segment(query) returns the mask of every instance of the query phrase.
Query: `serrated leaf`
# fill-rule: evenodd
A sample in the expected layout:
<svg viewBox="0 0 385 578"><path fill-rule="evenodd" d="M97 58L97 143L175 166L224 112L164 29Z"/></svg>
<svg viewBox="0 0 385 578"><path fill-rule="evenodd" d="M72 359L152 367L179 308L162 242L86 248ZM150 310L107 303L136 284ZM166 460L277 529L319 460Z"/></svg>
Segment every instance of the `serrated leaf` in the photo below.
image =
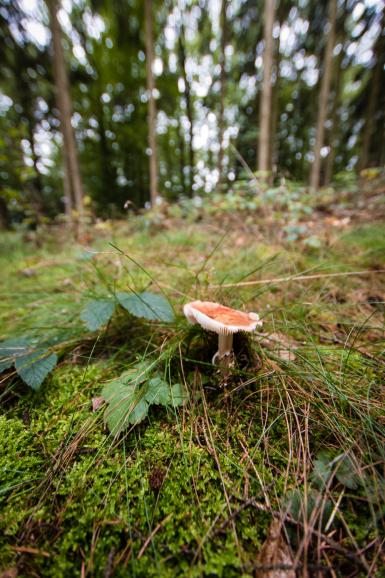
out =
<svg viewBox="0 0 385 578"><path fill-rule="evenodd" d="M174 314L171 306L167 299L162 295L155 294L150 292L143 292L139 294L131 294L124 292L118 292L116 296L121 306L134 316L151 320L170 322L174 320Z"/></svg>
<svg viewBox="0 0 385 578"><path fill-rule="evenodd" d="M95 331L99 329L109 321L114 312L115 308L115 302L105 299L99 300L93 300L87 303L81 312L80 317L90 331Z"/></svg>
<svg viewBox="0 0 385 578"><path fill-rule="evenodd" d="M145 399L140 399L134 406L134 407L130 413L128 419L130 424L135 425L136 425L142 421L146 417L148 413L149 405Z"/></svg>
<svg viewBox="0 0 385 578"><path fill-rule="evenodd" d="M10 368L15 362L16 358L25 355L30 349L30 342L24 338L18 339L9 339L4 341L0 343L0 373L6 369Z"/></svg>
<svg viewBox="0 0 385 578"><path fill-rule="evenodd" d="M333 459L330 453L326 451L322 451L318 453L317 458L314 463L314 468L311 477L312 482L317 488L321 489L325 486L329 479L332 472L333 467L332 463Z"/></svg>
<svg viewBox="0 0 385 578"><path fill-rule="evenodd" d="M15 362L15 367L18 374L26 384L35 390L38 390L46 377L57 364L57 357L56 353L49 354L48 350L38 350L31 353L17 358Z"/></svg>
<svg viewBox="0 0 385 578"><path fill-rule="evenodd" d="M102 391L102 395L109 404L104 415L110 431L116 436L126 428L128 423L127 419L129 414L132 410L135 399L135 387L129 387L122 384L119 385L112 382L104 387Z"/></svg>
<svg viewBox="0 0 385 578"><path fill-rule="evenodd" d="M142 361L132 366L115 379L104 385L102 392L103 397L108 401L110 396L114 396L115 390L119 390L120 386L125 386L123 387L131 386L134 388L148 380L150 373L153 368L153 364L150 362Z"/></svg>
<svg viewBox="0 0 385 578"><path fill-rule="evenodd" d="M129 424L135 425L144 419L147 415L149 406L146 400L140 398L140 394L134 385L128 385L123 383L111 382L104 387L102 393L103 397L109 402L108 408L106 409L105 416L109 429L113 435L118 435L127 428Z"/></svg>
<svg viewBox="0 0 385 578"><path fill-rule="evenodd" d="M338 465L336 471L336 477L339 482L351 490L355 490L359 487L360 483L360 478L356 471L356 470L352 461L348 456L345 456Z"/></svg>
<svg viewBox="0 0 385 578"><path fill-rule="evenodd" d="M105 413L105 418L112 434L117 435L126 429L130 423L135 425L144 419L148 412L149 405L146 400L144 394L144 390L139 387L148 379L153 367L153 362L143 361L132 366L117 378L104 386L101 394L108 403L108 407Z"/></svg>
<svg viewBox="0 0 385 578"><path fill-rule="evenodd" d="M182 406L188 397L187 391L185 389L181 384L177 383L171 386L171 405L174 407Z"/></svg>
<svg viewBox="0 0 385 578"><path fill-rule="evenodd" d="M170 387L168 383L163 380L159 377L155 377L148 382L146 386L145 399L150 404L162 405L166 406L170 404L171 400L171 396Z"/></svg>

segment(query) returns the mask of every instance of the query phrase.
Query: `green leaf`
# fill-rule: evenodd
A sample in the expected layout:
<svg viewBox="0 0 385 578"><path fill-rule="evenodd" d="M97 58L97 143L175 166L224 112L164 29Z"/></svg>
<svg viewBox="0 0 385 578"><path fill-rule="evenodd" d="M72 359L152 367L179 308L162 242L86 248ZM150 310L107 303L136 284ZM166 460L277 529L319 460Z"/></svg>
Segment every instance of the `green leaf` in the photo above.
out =
<svg viewBox="0 0 385 578"><path fill-rule="evenodd" d="M112 434L117 435L125 430L130 425L137 425L147 416L150 405L159 405L176 407L182 405L187 396L186 392L180 384L171 386L158 375L151 377L154 367L154 362L142 361L131 367L120 376L104 386L101 394L108 403L105 413L105 419Z"/></svg>
<svg viewBox="0 0 385 578"><path fill-rule="evenodd" d="M143 292L139 294L129 294L125 292L118 292L116 296L121 306L134 316L151 320L170 322L174 320L174 314L171 306L167 299L163 296L149 292Z"/></svg>
<svg viewBox="0 0 385 578"><path fill-rule="evenodd" d="M138 386L148 380L153 367L153 362L142 361L134 365L124 372L117 378L111 381L105 385L102 391L102 395L108 402L109 398L109 395L114 395L115 389L122 385L125 386Z"/></svg>
<svg viewBox="0 0 385 578"><path fill-rule="evenodd" d="M182 406L188 397L187 391L185 389L181 384L177 383L171 386L171 405L174 407Z"/></svg>
<svg viewBox="0 0 385 578"><path fill-rule="evenodd" d="M134 407L130 413L128 418L129 424L136 425L142 421L146 417L148 413L149 405L145 399L141 399L135 403Z"/></svg>
<svg viewBox="0 0 385 578"><path fill-rule="evenodd" d="M326 486L332 472L333 466L333 458L329 451L320 451L317 456L317 458L314 463L314 467L313 471L311 475L311 479L313 483L317 488L321 489Z"/></svg>
<svg viewBox="0 0 385 578"><path fill-rule="evenodd" d="M109 403L105 413L105 418L108 425L109 429L113 435L118 435L127 428L129 424L136 425L147 416L149 406L146 400L141 398L140 394L134 385L130 384L120 383L116 380L103 388L102 395Z"/></svg>
<svg viewBox="0 0 385 578"><path fill-rule="evenodd" d="M24 338L18 339L9 339L4 341L0 343L0 373L6 369L10 368L15 362L16 358L25 355L26 352L30 350L30 342Z"/></svg>
<svg viewBox="0 0 385 578"><path fill-rule="evenodd" d="M101 300L93 300L86 304L82 310L80 315L81 319L85 324L87 328L91 331L95 331L99 329L109 321L114 312L115 308L115 302L105 299Z"/></svg>
<svg viewBox="0 0 385 578"><path fill-rule="evenodd" d="M56 353L49 354L49 351L45 350L38 350L22 357L18 357L15 362L15 367L18 374L28 386L35 390L38 390L46 377L57 364L57 357Z"/></svg>
<svg viewBox="0 0 385 578"><path fill-rule="evenodd" d="M349 456L345 456L337 466L336 471L336 477L339 482L348 488L354 490L358 488L361 482L360 478L356 471L356 469L352 460Z"/></svg>
<svg viewBox="0 0 385 578"><path fill-rule="evenodd" d="M145 398L147 402L151 405L152 404L162 405L166 406L170 404L171 400L171 396L170 387L168 383L163 380L159 377L156 377L148 381L146 388Z"/></svg>
<svg viewBox="0 0 385 578"><path fill-rule="evenodd" d="M153 362L143 361L134 365L127 370L114 380L106 384L103 388L101 394L109 404L105 412L105 418L112 434L117 435L126 429L130 423L135 425L144 419L148 412L149 405L146 400L144 394L144 389L140 390L139 386L148 380L153 367Z"/></svg>
<svg viewBox="0 0 385 578"><path fill-rule="evenodd" d="M134 407L135 399L135 387L112 382L102 389L102 395L109 403L109 404L105 412L105 419L111 432L115 435L117 435L123 431L128 426L128 417Z"/></svg>

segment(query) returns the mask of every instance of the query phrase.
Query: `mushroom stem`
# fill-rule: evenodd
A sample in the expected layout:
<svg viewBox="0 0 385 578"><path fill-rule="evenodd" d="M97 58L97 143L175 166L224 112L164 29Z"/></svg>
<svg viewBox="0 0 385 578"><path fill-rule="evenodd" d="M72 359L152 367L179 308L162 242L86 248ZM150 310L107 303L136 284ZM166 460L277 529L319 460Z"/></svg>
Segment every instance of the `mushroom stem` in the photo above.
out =
<svg viewBox="0 0 385 578"><path fill-rule="evenodd" d="M219 334L218 339L218 349L219 357L221 357L229 354L232 352L233 344L233 334Z"/></svg>
<svg viewBox="0 0 385 578"><path fill-rule="evenodd" d="M232 355L233 339L233 334L218 334L218 350L213 357L212 361L213 365L219 362L219 365L223 359Z"/></svg>

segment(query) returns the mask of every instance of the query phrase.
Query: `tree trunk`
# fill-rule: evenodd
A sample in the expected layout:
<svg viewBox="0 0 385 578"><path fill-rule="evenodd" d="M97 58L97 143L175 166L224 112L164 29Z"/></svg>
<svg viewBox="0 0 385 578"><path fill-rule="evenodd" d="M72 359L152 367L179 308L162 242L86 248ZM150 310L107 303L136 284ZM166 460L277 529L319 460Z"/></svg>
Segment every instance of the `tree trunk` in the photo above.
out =
<svg viewBox="0 0 385 578"><path fill-rule="evenodd" d="M193 137L193 114L190 83L188 79L186 67L185 35L185 31L183 21L181 24L179 36L179 55L183 78L185 85L185 97L187 117L189 122L189 186L188 191L191 198L193 193L194 171L194 160Z"/></svg>
<svg viewBox="0 0 385 578"><path fill-rule="evenodd" d="M219 141L218 170L219 175L218 186L219 191L221 191L225 178L223 171L224 148L223 137L224 139L225 120L224 116L225 108L226 80L226 72L225 68L226 64L226 58L225 51L227 39L227 20L226 16L227 4L227 0L222 0L221 11L221 36L220 59L220 106L218 123L219 131L218 139Z"/></svg>
<svg viewBox="0 0 385 578"><path fill-rule="evenodd" d="M8 229L9 227L9 213L7 203L4 198L3 199L0 195L0 230Z"/></svg>
<svg viewBox="0 0 385 578"><path fill-rule="evenodd" d="M272 87L271 106L271 118L270 141L269 162L269 166L271 171L270 180L270 184L272 185L278 169L279 143L276 136L279 120L279 100L280 64L280 38L278 37L276 41L276 45L274 50L275 54L275 68L276 72L275 77L275 82Z"/></svg>
<svg viewBox="0 0 385 578"><path fill-rule="evenodd" d="M58 7L57 0L46 0L49 12L52 38L54 74L57 105L60 113L60 122L63 139L63 154L64 160L63 164L66 175L64 182L64 192L67 198L65 202L67 214L74 203L80 222L83 214L83 189L79 166L75 137L73 128L71 123L72 113L72 106L65 61L61 38L61 31L59 22L57 16ZM71 190L71 198L68 197Z"/></svg>
<svg viewBox="0 0 385 578"><path fill-rule="evenodd" d="M329 142L330 150L326 162L324 181L323 182L324 186L328 186L332 180L336 149L338 142L339 123L338 122L338 110L341 98L341 66L345 53L343 47L335 60L334 78L334 94L331 115L330 119L332 124L331 125L329 136ZM343 45L344 39L340 39Z"/></svg>
<svg viewBox="0 0 385 578"><path fill-rule="evenodd" d="M310 177L310 185L313 190L317 190L320 184L321 164L321 150L324 144L325 124L327 118L328 104L330 89L332 70L333 52L335 41L335 33L337 9L337 0L329 0L329 4L328 33L324 59L324 68L321 85L316 133L316 140L314 150L314 159Z"/></svg>
<svg viewBox="0 0 385 578"><path fill-rule="evenodd" d="M381 78L384 65L385 37L383 32L385 25L385 7L383 10L381 25L381 31L375 46L376 63L373 70L371 81L368 83L369 95L362 141L362 145L359 163L359 169L361 170L367 168L370 163L370 152L372 143L372 139L374 131L374 122L381 86Z"/></svg>
<svg viewBox="0 0 385 578"><path fill-rule="evenodd" d="M269 162L270 154L271 107L272 82L271 82L273 59L273 30L275 15L275 0L265 0L264 17L264 44L263 67L263 76L262 89L260 103L260 118L259 125L260 125L258 149L258 157L257 161L258 171L262 173L262 178L266 178L271 167Z"/></svg>
<svg viewBox="0 0 385 578"><path fill-rule="evenodd" d="M145 0L146 48L146 61L147 83L148 109L148 133L150 152L149 160L150 178L150 193L151 205L155 206L158 194L157 161L156 125L156 104L154 96L155 82L152 68L154 56L153 45L153 31L152 0Z"/></svg>
<svg viewBox="0 0 385 578"><path fill-rule="evenodd" d="M181 113L177 115L177 137L179 142L180 156L179 161L180 161L179 165L180 169L180 175L182 190L183 195L186 195L186 189L185 174L184 170L185 166L185 144L183 134L183 129L181 123Z"/></svg>

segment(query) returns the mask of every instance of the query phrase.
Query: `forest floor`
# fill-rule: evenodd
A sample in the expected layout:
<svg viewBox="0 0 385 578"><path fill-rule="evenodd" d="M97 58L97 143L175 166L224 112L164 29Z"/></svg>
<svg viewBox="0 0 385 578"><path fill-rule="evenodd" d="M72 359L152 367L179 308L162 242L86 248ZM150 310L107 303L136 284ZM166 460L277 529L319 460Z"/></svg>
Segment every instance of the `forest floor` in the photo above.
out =
<svg viewBox="0 0 385 578"><path fill-rule="evenodd" d="M47 340L59 356L59 363L37 392L28 388L11 368L0 375L0 393L3 409L0 418L0 567L3 578L20 576L85 577L265 576L269 578L301 576L385 576L385 406L384 402L385 366L385 281L384 186L378 184L365 196L341 203L330 200L315 207L302 220L312 232L312 243L298 237L290 241L282 234L285 209L201 215L194 222L164 215L159 218L133 216L124 221L99 223L88 228L88 249L66 241L63 229L46 231L40 239L18 233L2 234L1 270L0 339L27 336ZM150 360L169 383L182 383L189 395L181 408L152 406L143 422L114 437L109 433L103 417L105 406L97 407L103 385L143 359ZM183 319L182 304L195 299L210 300L262 315L263 327L249 338L235 340L238 366L227 380L210 362L215 349L215 339ZM109 323L97 332L88 331L79 317L86 301L128 289L166 294L177 315L172 323L141 321L119 307Z"/></svg>

